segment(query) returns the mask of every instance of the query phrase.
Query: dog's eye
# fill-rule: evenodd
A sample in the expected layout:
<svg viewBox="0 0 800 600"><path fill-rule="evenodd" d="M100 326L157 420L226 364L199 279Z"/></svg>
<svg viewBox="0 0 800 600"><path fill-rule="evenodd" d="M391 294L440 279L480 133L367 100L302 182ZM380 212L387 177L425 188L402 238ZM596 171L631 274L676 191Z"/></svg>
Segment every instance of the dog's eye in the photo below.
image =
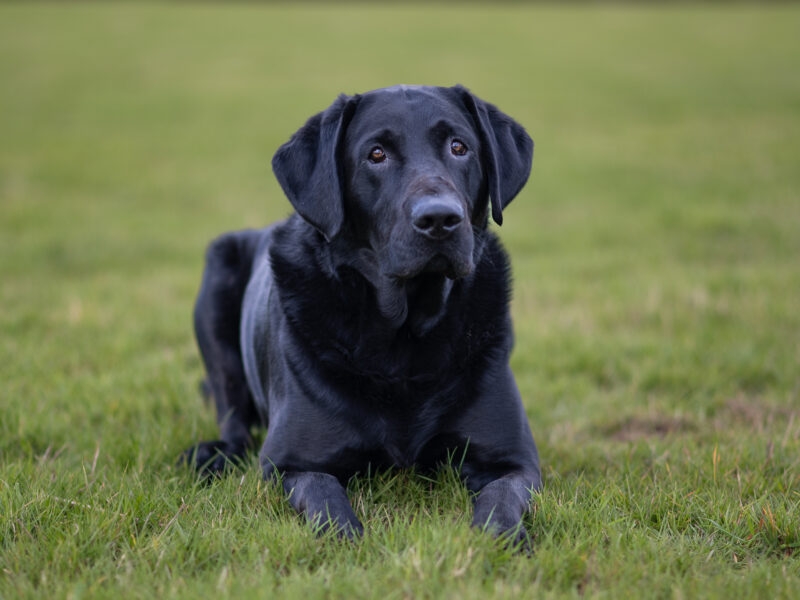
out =
<svg viewBox="0 0 800 600"><path fill-rule="evenodd" d="M450 148L453 155L462 156L466 154L468 150L466 145L462 141L455 139L451 141Z"/></svg>
<svg viewBox="0 0 800 600"><path fill-rule="evenodd" d="M386 159L386 155L383 149L379 146L374 146L371 150L368 157L370 161L374 163L378 163L382 162Z"/></svg>

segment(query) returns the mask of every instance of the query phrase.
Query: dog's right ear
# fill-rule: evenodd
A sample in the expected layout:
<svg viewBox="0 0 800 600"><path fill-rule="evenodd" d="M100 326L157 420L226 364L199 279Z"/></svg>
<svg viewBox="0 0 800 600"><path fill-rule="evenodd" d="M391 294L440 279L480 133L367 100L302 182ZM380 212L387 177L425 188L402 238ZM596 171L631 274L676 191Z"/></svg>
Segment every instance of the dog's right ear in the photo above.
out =
<svg viewBox="0 0 800 600"><path fill-rule="evenodd" d="M340 177L339 147L348 123L352 117L358 101L359 96L349 97L341 94L328 109L312 117L284 144L277 151L272 160L273 170L287 197L297 212L329 241L339 232L344 220L344 207L342 183Z"/></svg>

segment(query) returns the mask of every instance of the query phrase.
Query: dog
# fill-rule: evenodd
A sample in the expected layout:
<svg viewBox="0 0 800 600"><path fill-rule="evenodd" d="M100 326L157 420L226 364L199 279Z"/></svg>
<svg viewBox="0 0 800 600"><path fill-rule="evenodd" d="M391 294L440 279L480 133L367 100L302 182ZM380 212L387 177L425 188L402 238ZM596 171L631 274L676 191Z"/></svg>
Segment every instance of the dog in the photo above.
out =
<svg viewBox="0 0 800 600"><path fill-rule="evenodd" d="M425 473L455 458L466 486L475 493L473 525L516 540L526 539L522 519L541 480L538 453L509 363L512 346L509 261L496 236L487 229L490 216L501 225L504 210L525 184L531 169L533 142L521 125L465 88L400 85L336 99L330 107L309 119L274 155L272 169L296 213L264 229L226 233L210 244L194 314L195 331L219 421L220 439L195 445L183 457L204 474L221 473L231 461L240 460L253 445L252 427L268 429L259 460L266 477L278 477L291 505L321 531L331 529L351 539L364 532L348 500L344 485L353 475L375 469L414 467Z"/></svg>

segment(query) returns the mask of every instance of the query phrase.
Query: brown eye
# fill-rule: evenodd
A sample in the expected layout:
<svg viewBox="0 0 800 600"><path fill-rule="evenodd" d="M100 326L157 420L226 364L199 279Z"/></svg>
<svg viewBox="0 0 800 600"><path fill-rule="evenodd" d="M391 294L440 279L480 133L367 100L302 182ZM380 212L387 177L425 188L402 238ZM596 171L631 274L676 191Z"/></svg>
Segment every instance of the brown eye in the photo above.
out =
<svg viewBox="0 0 800 600"><path fill-rule="evenodd" d="M464 143L457 139L455 139L451 142L450 147L452 154L458 156L462 156L466 154L468 149Z"/></svg>
<svg viewBox="0 0 800 600"><path fill-rule="evenodd" d="M374 163L378 163L382 162L386 159L386 155L383 149L379 146L375 146L369 153L369 160Z"/></svg>

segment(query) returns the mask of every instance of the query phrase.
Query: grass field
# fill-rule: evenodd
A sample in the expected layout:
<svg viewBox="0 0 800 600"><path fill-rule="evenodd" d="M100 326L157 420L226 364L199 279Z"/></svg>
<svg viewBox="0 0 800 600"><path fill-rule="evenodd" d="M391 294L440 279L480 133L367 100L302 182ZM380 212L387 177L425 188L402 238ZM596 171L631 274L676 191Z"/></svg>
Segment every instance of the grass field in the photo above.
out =
<svg viewBox="0 0 800 600"><path fill-rule="evenodd" d="M403 8L264 5L35 5L0 5L0 598L208 597L473 598L560 597L791 598L800 587L800 6L720 7L411 6ZM202 373L190 321L206 242L221 231L266 224L291 210L268 168L273 151L308 117L338 95L399 83L464 84L523 122L537 142L531 182L506 212L500 234L513 258L517 343L512 362L542 458L545 486L525 523L535 540L533 557L518 556L469 528L470 498L451 471L442 471L435 482L402 470L352 481L349 492L368 533L354 546L314 537L276 489L262 483L257 465L206 487L175 465L177 454L197 440L215 437L214 414L196 392Z"/></svg>

